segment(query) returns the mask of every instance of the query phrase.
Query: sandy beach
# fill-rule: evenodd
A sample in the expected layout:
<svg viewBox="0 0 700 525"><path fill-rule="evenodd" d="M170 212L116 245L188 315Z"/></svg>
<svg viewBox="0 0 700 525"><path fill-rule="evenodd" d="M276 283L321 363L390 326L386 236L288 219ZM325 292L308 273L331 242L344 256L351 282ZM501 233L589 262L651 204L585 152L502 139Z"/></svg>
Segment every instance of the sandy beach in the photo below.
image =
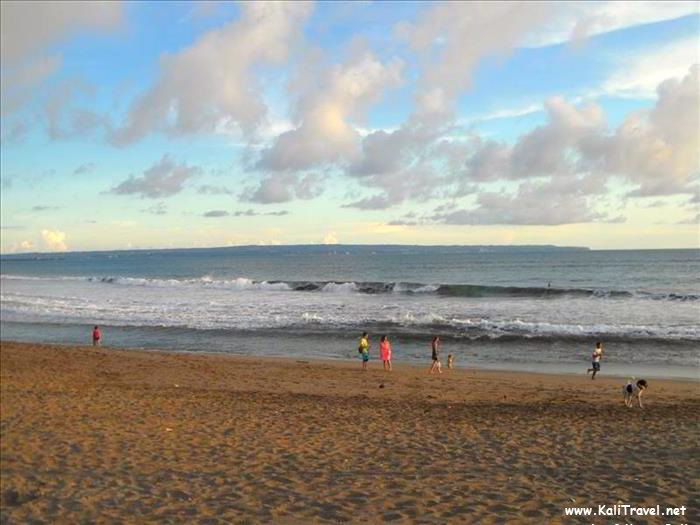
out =
<svg viewBox="0 0 700 525"><path fill-rule="evenodd" d="M367 373L361 373L359 362L321 362L30 344L3 342L0 349L1 420L0 425L2 523L376 523L697 523L700 462L700 383L652 379L643 410L624 407L620 390L625 378L574 376L495 372L460 368L430 377L424 369L397 364L391 374L382 371L380 362L373 360ZM564 516L564 507L601 505L688 506L684 518L577 518Z"/></svg>

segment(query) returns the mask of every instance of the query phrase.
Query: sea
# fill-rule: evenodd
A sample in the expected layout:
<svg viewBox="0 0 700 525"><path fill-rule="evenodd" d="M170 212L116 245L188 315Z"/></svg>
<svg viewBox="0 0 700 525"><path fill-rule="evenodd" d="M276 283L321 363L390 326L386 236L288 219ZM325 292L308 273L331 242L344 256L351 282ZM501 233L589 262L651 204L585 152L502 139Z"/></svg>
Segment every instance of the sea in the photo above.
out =
<svg viewBox="0 0 700 525"><path fill-rule="evenodd" d="M4 340L66 344L89 344L92 326L100 325L106 347L284 357L300 360L327 359L358 360L357 344L363 331L369 332L374 361L378 358L379 337L386 334L392 342L394 362L430 366L432 336L441 336L443 358L452 353L457 367L586 374L596 341L602 341L605 353L601 373L629 377L666 377L700 379L700 249L602 251L548 246L510 247L486 246L310 245L306 246L259 246L195 249L146 250L4 255L0 258L0 338Z"/></svg>

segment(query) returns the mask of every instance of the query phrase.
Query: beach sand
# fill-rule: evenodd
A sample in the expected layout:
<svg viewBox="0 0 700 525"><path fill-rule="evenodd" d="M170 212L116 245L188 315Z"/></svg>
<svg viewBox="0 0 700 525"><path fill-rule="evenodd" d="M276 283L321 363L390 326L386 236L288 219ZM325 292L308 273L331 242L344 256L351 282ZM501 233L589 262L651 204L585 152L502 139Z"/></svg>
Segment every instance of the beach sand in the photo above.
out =
<svg viewBox="0 0 700 525"><path fill-rule="evenodd" d="M0 348L0 432L1 523L345 523L697 523L700 463L700 383L651 379L643 410L623 406L621 388L626 379L599 376L594 382L584 373L574 376L497 372L461 368L430 377L424 368L396 365L393 373L384 373L375 359L364 374L358 362L324 362L43 345L3 342ZM564 507L618 503L646 506L688 506L685 518L565 518Z"/></svg>

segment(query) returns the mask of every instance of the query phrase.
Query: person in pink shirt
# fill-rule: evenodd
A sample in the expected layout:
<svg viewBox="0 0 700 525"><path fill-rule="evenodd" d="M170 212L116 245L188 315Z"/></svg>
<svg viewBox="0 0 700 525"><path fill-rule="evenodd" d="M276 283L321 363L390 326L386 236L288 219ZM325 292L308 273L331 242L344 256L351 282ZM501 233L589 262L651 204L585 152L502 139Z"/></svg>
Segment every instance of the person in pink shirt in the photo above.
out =
<svg viewBox="0 0 700 525"><path fill-rule="evenodd" d="M97 346L100 345L101 341L101 335L100 330L98 326L94 326L92 333L92 340L93 346Z"/></svg>
<svg viewBox="0 0 700 525"><path fill-rule="evenodd" d="M380 341L380 358L383 363L383 367L385 371L392 371L392 351L391 344L387 336L383 335Z"/></svg>

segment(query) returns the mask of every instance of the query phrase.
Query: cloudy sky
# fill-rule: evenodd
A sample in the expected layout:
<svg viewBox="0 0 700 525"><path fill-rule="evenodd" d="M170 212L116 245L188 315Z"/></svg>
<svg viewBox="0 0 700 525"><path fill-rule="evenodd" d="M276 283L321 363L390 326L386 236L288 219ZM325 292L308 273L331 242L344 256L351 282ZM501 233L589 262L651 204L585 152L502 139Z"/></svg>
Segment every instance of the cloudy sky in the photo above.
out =
<svg viewBox="0 0 700 525"><path fill-rule="evenodd" d="M478 3L320 2L316 3L140 2L5 2L1 4L1 251L9 252L310 243L490 244L551 244L614 248L698 247L699 243L700 2L692 2Z"/></svg>

